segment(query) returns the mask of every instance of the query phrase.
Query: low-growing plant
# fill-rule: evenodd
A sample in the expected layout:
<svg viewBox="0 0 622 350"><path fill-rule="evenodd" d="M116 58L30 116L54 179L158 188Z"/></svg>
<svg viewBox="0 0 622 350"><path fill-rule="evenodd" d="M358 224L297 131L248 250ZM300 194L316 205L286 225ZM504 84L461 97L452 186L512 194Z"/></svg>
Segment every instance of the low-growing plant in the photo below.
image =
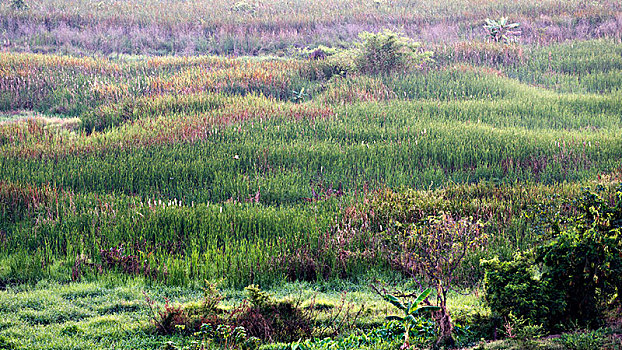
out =
<svg viewBox="0 0 622 350"><path fill-rule="evenodd" d="M426 305L427 299L433 290L429 288L418 294L413 294L414 300L404 303L396 296L389 294L384 294L374 287L375 292L380 295L403 313L403 316L388 316L387 320L392 321L396 321L400 323L404 326L404 341L402 346L403 350L409 348L411 344L410 339L411 330L420 324L418 318L428 316L434 312L442 310L437 306Z"/></svg>
<svg viewBox="0 0 622 350"><path fill-rule="evenodd" d="M232 311L232 319L235 324L244 328L249 335L267 341L276 342L274 341L289 342L308 337L311 335L313 322L308 313L298 306L300 303L289 300L275 300L267 293L254 285L252 285L246 288L249 301L244 303Z"/></svg>
<svg viewBox="0 0 622 350"><path fill-rule="evenodd" d="M521 349L529 350L538 349L538 344L537 339L543 335L543 329L542 325L532 323L530 320L527 320L522 317L518 317L510 312L505 321L504 326L504 331L506 336L516 342Z"/></svg>
<svg viewBox="0 0 622 350"><path fill-rule="evenodd" d="M10 4L12 9L18 10L27 9L29 6L25 0L10 0Z"/></svg>
<svg viewBox="0 0 622 350"><path fill-rule="evenodd" d="M249 337L243 327L234 327L222 324L215 327L209 324L203 324L200 328L200 330L194 334L195 337L200 339L200 343L196 344L197 348L198 349L202 350L206 348L231 349L250 350L257 349L261 341L255 337Z"/></svg>
<svg viewBox="0 0 622 350"><path fill-rule="evenodd" d="M605 332L601 329L597 330L592 330L567 333L562 334L553 341L559 344L565 348L563 349L574 350L584 350L601 349L604 343L605 339Z"/></svg>
<svg viewBox="0 0 622 350"><path fill-rule="evenodd" d="M364 333L353 333L348 336L335 339L330 338L301 340L293 343L268 345L263 348L266 350L338 350L361 349L396 349L400 347L404 338L404 327L400 322L394 321L388 321L382 325ZM414 332L418 330L410 329ZM415 344L418 346L424 344ZM411 340L413 335L411 333Z"/></svg>
<svg viewBox="0 0 622 350"><path fill-rule="evenodd" d="M185 333L189 331L186 327L189 323L188 315L181 304L172 304L169 299L165 299L165 303L162 307L158 307L153 299L152 299L145 293L144 293L147 305L151 312L151 321L155 328L157 333L165 335L169 335L175 333Z"/></svg>

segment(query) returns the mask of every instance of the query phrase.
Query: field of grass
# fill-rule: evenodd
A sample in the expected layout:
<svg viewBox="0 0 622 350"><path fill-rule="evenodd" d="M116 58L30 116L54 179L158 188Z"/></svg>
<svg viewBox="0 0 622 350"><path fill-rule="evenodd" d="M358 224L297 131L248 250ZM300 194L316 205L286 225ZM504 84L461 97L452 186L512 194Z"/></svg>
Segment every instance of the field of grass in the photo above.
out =
<svg viewBox="0 0 622 350"><path fill-rule="evenodd" d="M482 259L507 258L551 239L545 216L552 215L566 226L580 210L576 200L584 188L601 186L604 198L614 204L622 175L622 42L622 8L615 2L514 1L497 3L465 0L443 7L432 1L299 1L293 2L155 1L30 1L26 10L0 4L5 49L0 56L0 349L158 349L168 345L191 349L198 336L181 332L159 335L147 297L189 305L202 299L205 281L219 282L226 314L245 301L243 288L254 283L272 292L279 301L299 298L304 308L321 299L326 311L337 307L344 291L352 304L366 306L353 327L330 335L339 340L381 327L384 317L395 312L369 285L385 279L392 288L420 289L390 258L389 244L376 242L380 234L397 239L400 226L443 212L480 222L487 240L485 248L466 256L456 274L448 308L458 323L460 346L475 345L481 335L492 339L473 318L491 316L484 299ZM340 53L321 60L308 60L298 48L322 45L351 49L359 31L397 27L434 52L433 60L415 69L401 69L385 74L370 74L357 70ZM485 41L480 21L508 13L523 22L522 41L507 44ZM394 343L365 345L370 349L400 347ZM322 308L316 321L331 319ZM241 344L218 345L213 348L242 348ZM339 24L342 14L351 20Z"/></svg>

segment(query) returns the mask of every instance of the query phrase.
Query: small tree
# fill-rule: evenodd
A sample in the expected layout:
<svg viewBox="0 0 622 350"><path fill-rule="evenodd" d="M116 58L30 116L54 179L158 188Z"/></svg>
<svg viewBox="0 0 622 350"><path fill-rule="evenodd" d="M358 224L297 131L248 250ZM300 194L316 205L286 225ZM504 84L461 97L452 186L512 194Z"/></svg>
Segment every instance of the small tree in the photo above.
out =
<svg viewBox="0 0 622 350"><path fill-rule="evenodd" d="M379 74L386 74L394 71L398 71L422 66L431 60L432 52L424 52L419 50L421 44L410 40L410 39L389 30L385 30L379 33L374 33L364 32L359 35L361 41L359 44L359 51L355 59L355 64L358 70L364 73Z"/></svg>
<svg viewBox="0 0 622 350"><path fill-rule="evenodd" d="M481 232L481 226L468 219L454 219L451 215L443 214L439 216L429 217L426 225L413 226L403 244L402 252L399 263L416 278L420 276L429 284L436 288L436 305L440 308L435 314L435 319L439 328L439 337L436 346L455 346L455 341L452 336L453 326L447 307L447 294L452 284L456 272L469 252L479 248L486 242L486 237Z"/></svg>

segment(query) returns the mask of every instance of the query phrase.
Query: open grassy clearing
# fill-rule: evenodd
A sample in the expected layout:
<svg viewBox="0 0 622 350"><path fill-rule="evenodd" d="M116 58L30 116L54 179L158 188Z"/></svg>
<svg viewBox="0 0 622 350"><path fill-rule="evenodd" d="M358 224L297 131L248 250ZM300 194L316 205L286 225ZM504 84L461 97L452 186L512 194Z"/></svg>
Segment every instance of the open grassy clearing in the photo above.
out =
<svg viewBox="0 0 622 350"><path fill-rule="evenodd" d="M0 292L0 314L2 318L0 325L0 335L5 343L14 344L16 349L44 349L55 348L78 349L108 349L112 347L119 349L156 349L169 340L181 343L189 343L188 337L165 337L155 335L149 319L152 313L145 300L145 294L163 303L166 297L174 304L195 302L202 298L201 289L177 288L146 284L142 281L129 279L120 284L115 278L96 282L85 282L61 285L54 282L42 281L33 286L12 288ZM297 283L284 283L270 291L276 298L301 300L303 308L315 308L320 310L316 322L329 322L331 314L345 302L352 305L352 311L358 311L364 305L364 310L355 321L358 327L369 328L383 323L385 315L394 313L391 306L363 285L344 282L322 283ZM473 297L454 295L452 299L452 310L465 313L481 307L480 301ZM245 294L234 289L223 291L225 307L230 308L243 300Z"/></svg>

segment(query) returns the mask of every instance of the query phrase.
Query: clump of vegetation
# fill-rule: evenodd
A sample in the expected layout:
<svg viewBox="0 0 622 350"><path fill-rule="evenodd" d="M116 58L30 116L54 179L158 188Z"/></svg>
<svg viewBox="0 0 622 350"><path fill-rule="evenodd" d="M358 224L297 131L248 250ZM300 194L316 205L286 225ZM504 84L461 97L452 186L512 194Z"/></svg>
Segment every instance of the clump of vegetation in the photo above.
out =
<svg viewBox="0 0 622 350"><path fill-rule="evenodd" d="M236 12L253 14L256 10L256 5L250 2L246 1L237 1L231 7L231 11Z"/></svg>
<svg viewBox="0 0 622 350"><path fill-rule="evenodd" d="M175 334L195 335L227 348L239 346L243 348L254 347L259 341L268 342L289 342L308 338L312 335L314 321L309 311L300 307L299 303L289 300L275 300L268 293L253 285L246 287L247 298L240 304L231 309L223 308L220 304L223 298L214 285L206 282L203 299L201 303L179 304L171 304L167 298L163 306L157 306L154 300L145 295L149 307L152 313L152 321L157 333L166 335Z"/></svg>
<svg viewBox="0 0 622 350"><path fill-rule="evenodd" d="M541 245L525 255L517 255L512 261L502 262L495 260L483 262L487 268L486 279L487 300L493 312L506 317L511 313L535 324L541 324L549 331L564 329L565 325L574 324L593 327L601 325L604 310L620 307L620 291L622 291L622 245L620 233L622 226L622 189L619 189L613 206L606 202L595 192L586 192L578 201L579 214L569 227L556 235L552 241Z"/></svg>
<svg viewBox="0 0 622 350"><path fill-rule="evenodd" d="M308 313L300 307L299 303L289 300L277 301L273 299L265 292L259 289L257 286L252 285L246 288L250 305L245 305L235 314L235 322L246 330L249 335L254 336L265 341L276 342L289 342L310 337L312 333L312 327L313 321Z"/></svg>
<svg viewBox="0 0 622 350"><path fill-rule="evenodd" d="M606 334L604 330L601 329L597 330L591 330L560 334L560 337L555 339L555 343L558 343L566 349L573 350L579 350L602 349L605 342Z"/></svg>
<svg viewBox="0 0 622 350"><path fill-rule="evenodd" d="M428 51L424 51L420 50L422 44L412 41L406 37L389 30L385 30L377 33L364 32L359 35L360 43L354 60L356 68L362 73L375 74L386 74L394 72L401 72L421 68L427 63L431 62L432 53Z"/></svg>
<svg viewBox="0 0 622 350"><path fill-rule="evenodd" d="M25 0L10 0L10 4L12 9L18 10L27 9L29 6Z"/></svg>
<svg viewBox="0 0 622 350"><path fill-rule="evenodd" d="M438 309L434 317L439 330L438 346L455 346L453 335L453 326L447 306L448 292L453 285L455 275L467 255L477 249L481 248L486 241L486 236L482 234L478 223L474 223L467 219L456 220L446 213L436 217L428 217L423 223L413 227L402 244L403 248L397 263L401 268L409 272L412 277L416 278L420 276L428 283L435 288Z"/></svg>

